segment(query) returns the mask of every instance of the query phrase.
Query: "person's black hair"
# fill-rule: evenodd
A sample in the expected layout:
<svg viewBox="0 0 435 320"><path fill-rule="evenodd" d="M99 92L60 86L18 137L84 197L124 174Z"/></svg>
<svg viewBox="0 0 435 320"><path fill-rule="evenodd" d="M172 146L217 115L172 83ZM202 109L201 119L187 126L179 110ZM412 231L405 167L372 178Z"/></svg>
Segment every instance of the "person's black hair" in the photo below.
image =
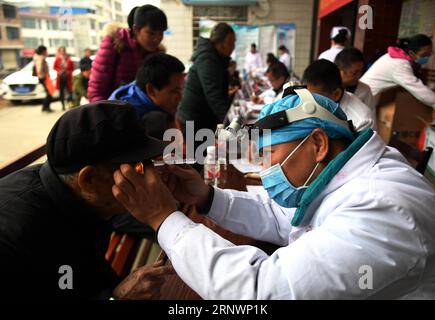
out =
<svg viewBox="0 0 435 320"><path fill-rule="evenodd" d="M171 75L178 73L183 73L185 69L184 64L180 60L173 56L163 53L156 53L158 54L153 54L147 57L142 64L137 72L136 77L136 85L142 90L146 93L146 86L148 83L159 90L169 84L170 79Z"/></svg>
<svg viewBox="0 0 435 320"><path fill-rule="evenodd" d="M35 51L36 54L40 55L44 53L46 50L47 52L47 47L43 46L45 45L40 45L40 47L39 45Z"/></svg>
<svg viewBox="0 0 435 320"><path fill-rule="evenodd" d="M148 25L152 30L165 31L167 28L167 18L164 12L160 9L152 5L144 5L139 7L134 7L130 12L127 18L128 25L130 30L133 30L133 26L136 25L140 29Z"/></svg>
<svg viewBox="0 0 435 320"><path fill-rule="evenodd" d="M344 28L342 29L340 29L337 35L331 39L336 43L342 45L344 45L347 39L348 31Z"/></svg>
<svg viewBox="0 0 435 320"><path fill-rule="evenodd" d="M284 45L280 45L278 48L278 50L284 51L288 53L289 52L286 46Z"/></svg>
<svg viewBox="0 0 435 320"><path fill-rule="evenodd" d="M282 63L278 61L279 62L272 63L268 68L265 74L270 73L272 74L274 78L279 79L277 78L284 77L286 80L290 75L285 65Z"/></svg>
<svg viewBox="0 0 435 320"><path fill-rule="evenodd" d="M213 27L213 28L211 32L210 39L210 41L214 44L222 43L229 34L235 34L235 33L232 27L226 23L222 22L217 24Z"/></svg>
<svg viewBox="0 0 435 320"><path fill-rule="evenodd" d="M315 61L308 66L305 70L303 74L302 80L303 84L311 84L316 86L320 86L326 91L330 93L336 89L342 86L342 81L339 69L336 64L328 60L324 59L320 59Z"/></svg>
<svg viewBox="0 0 435 320"><path fill-rule="evenodd" d="M364 57L363 53L359 50L355 48L345 48L336 56L335 60L335 64L341 69L345 69L350 67L354 64L359 62L363 62L364 64Z"/></svg>
<svg viewBox="0 0 435 320"><path fill-rule="evenodd" d="M256 48L256 44L254 43L252 43L251 46L252 47Z"/></svg>
<svg viewBox="0 0 435 320"><path fill-rule="evenodd" d="M409 53L409 51L417 52L423 47L432 45L432 40L427 36L423 34L418 34L414 36L409 38L402 38L398 40L396 45L407 53Z"/></svg>
<svg viewBox="0 0 435 320"><path fill-rule="evenodd" d="M272 53L267 53L266 59L266 63L269 65L275 63L280 62L276 56Z"/></svg>

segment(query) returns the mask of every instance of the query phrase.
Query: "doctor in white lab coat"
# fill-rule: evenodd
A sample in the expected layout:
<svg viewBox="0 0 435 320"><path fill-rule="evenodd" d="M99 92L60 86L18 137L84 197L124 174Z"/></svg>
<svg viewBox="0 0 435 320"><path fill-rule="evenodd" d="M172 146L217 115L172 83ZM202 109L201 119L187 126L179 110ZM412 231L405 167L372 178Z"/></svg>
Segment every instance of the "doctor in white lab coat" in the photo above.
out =
<svg viewBox="0 0 435 320"><path fill-rule="evenodd" d="M252 99L253 102L259 104L269 104L281 99L283 92L284 85L289 81L290 75L286 67L283 63L279 62L275 62L270 65L266 71L266 75L271 86L272 87L263 92L258 96L254 96Z"/></svg>
<svg viewBox="0 0 435 320"><path fill-rule="evenodd" d="M260 54L257 50L256 45L255 43L252 43L250 49L247 54L245 58L244 68L247 73L254 76L258 74L263 68L263 64L262 59Z"/></svg>
<svg viewBox="0 0 435 320"><path fill-rule="evenodd" d="M342 80L342 84L346 91L352 93L373 111L374 119L376 119L376 112L373 95L369 86L359 80L364 72L364 57L362 52L355 48L345 48L335 57L335 63L339 68Z"/></svg>
<svg viewBox="0 0 435 320"><path fill-rule="evenodd" d="M432 53L432 42L430 38L424 35L420 34L408 39L400 39L397 47L389 47L388 52L378 59L362 77L361 81L369 86L377 101L380 93L389 88L396 86L400 86L405 89L417 99L429 106L435 108L435 93L429 88L418 78L414 74L413 65L418 64L422 65L427 63Z"/></svg>
<svg viewBox="0 0 435 320"><path fill-rule="evenodd" d="M316 60L309 65L304 71L302 81L307 87L312 92L320 94L340 103L340 107L345 113L348 119L352 121L356 131L360 131L364 129L369 128L376 130L376 113L374 108L372 109L365 104L354 94L346 91L343 86L339 68L332 62L325 60Z"/></svg>
<svg viewBox="0 0 435 320"><path fill-rule="evenodd" d="M334 62L337 55L339 53L343 50L345 46L347 41L351 39L351 33L349 29L345 27L340 26L336 26L331 29L330 40L331 38L331 47L327 50L323 52L319 55L318 59L325 59Z"/></svg>
<svg viewBox="0 0 435 320"><path fill-rule="evenodd" d="M397 150L387 147L379 136L369 128L355 136L344 121L346 117L337 104L326 98L303 89L297 95L291 95L263 108L257 126L261 128L273 127L270 139L261 140L260 147L271 149L271 167L260 174L269 197L206 186L195 170L173 166L160 178L152 165L145 168L145 177L138 175L130 165L123 165L114 174L113 195L139 220L157 230L158 242L167 254L179 276L204 299L392 299L435 299L435 192L426 180L410 166ZM234 232L281 246L271 256L254 246L236 246L203 225L195 223L177 209L175 199L195 205L221 226Z"/></svg>

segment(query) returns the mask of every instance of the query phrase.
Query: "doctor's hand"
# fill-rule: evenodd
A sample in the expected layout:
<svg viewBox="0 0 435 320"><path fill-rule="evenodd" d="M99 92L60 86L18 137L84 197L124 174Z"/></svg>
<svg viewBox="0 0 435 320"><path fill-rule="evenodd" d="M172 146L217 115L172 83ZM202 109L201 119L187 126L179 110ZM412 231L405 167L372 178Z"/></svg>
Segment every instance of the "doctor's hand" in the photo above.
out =
<svg viewBox="0 0 435 320"><path fill-rule="evenodd" d="M191 205L195 205L201 207L207 202L210 189L208 185L204 183L202 176L194 169L190 166L170 165L172 166L166 166L164 171L162 173L162 180L168 187L173 196L180 202Z"/></svg>
<svg viewBox="0 0 435 320"><path fill-rule="evenodd" d="M136 219L145 224L149 225L156 231L160 225L169 215L177 210L177 205L168 188L162 181L152 164L144 167L144 174L139 174L129 164L122 164L119 170L116 170L113 175L115 184L112 187L112 192L114 196Z"/></svg>
<svg viewBox="0 0 435 320"><path fill-rule="evenodd" d="M164 277L171 274L174 274L175 272L172 266L164 266L162 260L150 265L144 266L137 269L124 279L114 290L113 294L117 299L130 300L139 300L160 299L160 290L164 281Z"/></svg>

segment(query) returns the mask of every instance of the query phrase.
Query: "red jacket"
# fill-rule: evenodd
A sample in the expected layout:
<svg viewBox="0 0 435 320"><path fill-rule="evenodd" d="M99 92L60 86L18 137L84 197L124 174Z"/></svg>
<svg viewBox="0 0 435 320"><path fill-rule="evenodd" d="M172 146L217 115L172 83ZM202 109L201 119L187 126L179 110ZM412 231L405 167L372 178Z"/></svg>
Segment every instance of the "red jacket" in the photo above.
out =
<svg viewBox="0 0 435 320"><path fill-rule="evenodd" d="M67 90L72 93L72 76L74 69L74 64L69 56L66 56L66 66L65 70L67 77ZM55 60L53 68L57 71L56 86L56 87L59 91L60 88L60 75L62 71L62 65L61 67L62 57L58 55Z"/></svg>
<svg viewBox="0 0 435 320"><path fill-rule="evenodd" d="M134 37L132 37L128 29L120 28L116 25L108 26L111 29L101 42L100 47L92 64L92 69L88 89L88 97L90 102L108 99L112 92L120 86L127 84L135 79L136 73L146 54L137 43Z"/></svg>

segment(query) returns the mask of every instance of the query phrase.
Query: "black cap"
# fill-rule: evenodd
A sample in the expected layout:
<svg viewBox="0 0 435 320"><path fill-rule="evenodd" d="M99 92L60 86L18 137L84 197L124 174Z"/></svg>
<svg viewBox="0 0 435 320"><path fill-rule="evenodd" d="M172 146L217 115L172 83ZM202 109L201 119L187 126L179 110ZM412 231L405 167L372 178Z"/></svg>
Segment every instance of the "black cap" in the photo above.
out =
<svg viewBox="0 0 435 320"><path fill-rule="evenodd" d="M47 139L47 151L48 161L53 169L60 174L75 172L87 165L110 163L131 163L149 160L162 154L166 144L162 141L152 138L145 134L145 128L137 117L135 109L129 103L118 101L100 101L72 109L60 117L51 130Z"/></svg>

